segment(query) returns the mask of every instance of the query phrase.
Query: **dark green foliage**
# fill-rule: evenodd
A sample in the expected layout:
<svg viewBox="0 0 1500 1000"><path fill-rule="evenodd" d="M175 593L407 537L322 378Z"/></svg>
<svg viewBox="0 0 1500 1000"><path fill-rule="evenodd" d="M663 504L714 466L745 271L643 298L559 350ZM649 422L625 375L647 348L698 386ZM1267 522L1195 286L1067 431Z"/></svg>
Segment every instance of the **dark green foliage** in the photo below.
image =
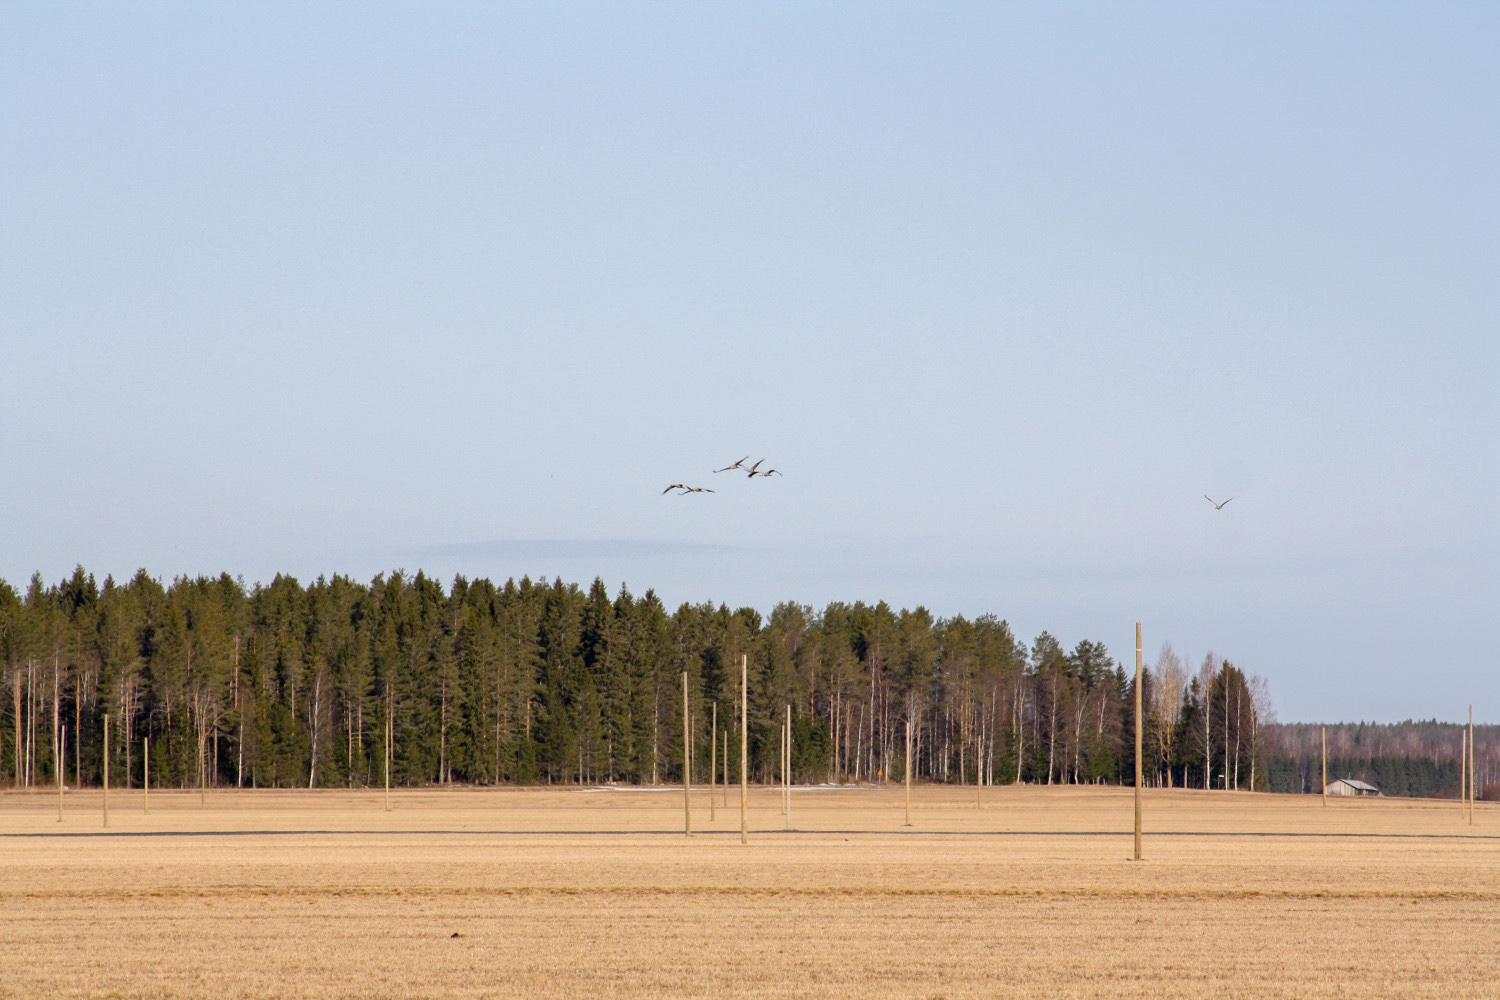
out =
<svg viewBox="0 0 1500 1000"><path fill-rule="evenodd" d="M1132 680L1101 643L1085 640L1068 650L1047 632L1026 645L997 617L937 619L924 608L897 611L885 604L778 605L767 613L704 603L667 611L654 593L609 592L599 579L585 590L560 580L454 581L446 588L423 574L392 573L362 584L338 575L306 585L285 575L252 588L226 575L160 583L142 570L127 583L96 582L82 568L51 588L35 577L23 594L0 580L0 781L24 785L55 780L54 724L69 726L68 781L97 784L103 763L102 716L111 714L111 779L138 787L147 770L141 741L151 737L150 781L161 786L361 787L382 785L389 717L393 783L679 782L683 752L682 685L687 676L695 783L708 780L711 704L729 741L729 779L738 781L740 663L749 664L749 776L759 782L779 779L781 727L789 709L792 720L794 781L901 781L907 719L912 721L915 777L944 782L1121 782L1133 774ZM1193 736L1204 709L1248 726L1246 681L1233 666L1217 664L1184 694L1173 760L1152 761L1148 773L1201 774L1206 750L1211 764L1260 762L1253 731L1213 725L1208 748ZM1412 790L1441 786L1446 776L1366 761L1367 773ZM1256 785L1306 785L1306 773L1274 756L1257 772Z"/></svg>
<svg viewBox="0 0 1500 1000"><path fill-rule="evenodd" d="M1288 724L1267 726L1269 787L1271 791L1320 793L1322 785L1322 740L1325 727L1328 741L1328 781L1349 777L1373 785L1385 795L1420 797L1457 797L1460 783L1461 726L1451 723L1409 720L1392 724L1355 723L1323 726L1308 724ZM1498 726L1475 726L1479 785L1495 781L1500 761L1494 751Z"/></svg>

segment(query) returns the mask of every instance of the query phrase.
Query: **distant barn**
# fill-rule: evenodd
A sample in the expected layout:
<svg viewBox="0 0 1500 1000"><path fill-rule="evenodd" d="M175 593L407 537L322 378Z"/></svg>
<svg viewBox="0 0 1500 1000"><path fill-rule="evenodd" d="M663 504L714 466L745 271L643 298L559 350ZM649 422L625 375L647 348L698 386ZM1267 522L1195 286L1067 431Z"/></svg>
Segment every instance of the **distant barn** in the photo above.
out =
<svg viewBox="0 0 1500 1000"><path fill-rule="evenodd" d="M1325 791L1327 795L1348 796L1377 796L1381 794L1378 789L1364 782L1352 779L1337 779L1327 785Z"/></svg>

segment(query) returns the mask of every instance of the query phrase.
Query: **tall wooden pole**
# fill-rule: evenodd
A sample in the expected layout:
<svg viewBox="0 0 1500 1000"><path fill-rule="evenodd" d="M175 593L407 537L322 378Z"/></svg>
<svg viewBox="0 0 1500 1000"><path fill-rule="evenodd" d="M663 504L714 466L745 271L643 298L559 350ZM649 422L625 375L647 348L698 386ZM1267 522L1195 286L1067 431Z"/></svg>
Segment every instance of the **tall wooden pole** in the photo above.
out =
<svg viewBox="0 0 1500 1000"><path fill-rule="evenodd" d="M909 705L906 726L904 778L905 792L905 815L904 826L912 826L910 813L911 799L911 767L912 745L912 724L910 704Z"/></svg>
<svg viewBox="0 0 1500 1000"><path fill-rule="evenodd" d="M791 716L789 703L786 707L786 718L784 726L785 737L784 742L784 766L783 770L785 827L787 831L791 829L791 764L792 755L791 734Z"/></svg>
<svg viewBox="0 0 1500 1000"><path fill-rule="evenodd" d="M386 693L386 710L384 749L385 811L391 811L390 791L391 745L393 732L391 694L388 685Z"/></svg>
<svg viewBox="0 0 1500 1000"><path fill-rule="evenodd" d="M779 751L778 770L780 810L785 817L786 811L786 731L784 723L778 725L778 745Z"/></svg>
<svg viewBox="0 0 1500 1000"><path fill-rule="evenodd" d="M1473 709L1471 703L1469 709L1468 738L1469 768L1468 823L1473 826L1474 821L1477 785L1476 765L1477 761L1473 721Z"/></svg>
<svg viewBox="0 0 1500 1000"><path fill-rule="evenodd" d="M711 738L710 743L711 749L710 776L710 799L711 821L716 820L716 801L715 803L718 738L716 719L717 713L717 701L711 704Z"/></svg>
<svg viewBox="0 0 1500 1000"><path fill-rule="evenodd" d="M105 828L109 828L108 794L109 786L109 714L105 713L103 718L103 824Z"/></svg>
<svg viewBox="0 0 1500 1000"><path fill-rule="evenodd" d="M1468 758L1467 731L1461 726L1460 733L1461 737L1460 758L1460 800L1461 822L1467 818L1467 796L1468 792L1467 769Z"/></svg>
<svg viewBox="0 0 1500 1000"><path fill-rule="evenodd" d="M1321 728L1322 759L1322 803L1325 808L1328 803L1327 788L1328 784L1327 775L1326 729L1326 725Z"/></svg>
<svg viewBox="0 0 1500 1000"><path fill-rule="evenodd" d="M748 689L748 677L747 654L742 654L741 731L740 776L741 794L740 798L741 844L748 844Z"/></svg>
<svg viewBox="0 0 1500 1000"><path fill-rule="evenodd" d="M728 740L729 730L733 724L733 713L731 713L730 724L721 736L723 752L722 761L722 785L723 805L727 810L728 771L729 767L729 755Z"/></svg>
<svg viewBox="0 0 1500 1000"><path fill-rule="evenodd" d="M1142 810L1143 756L1142 695L1142 655L1141 624L1136 622L1135 665L1135 695L1134 699L1135 721L1134 856L1134 860L1142 860Z"/></svg>
<svg viewBox="0 0 1500 1000"><path fill-rule="evenodd" d="M690 788L691 784L691 759L689 742L690 722L688 692L688 672L682 671L683 710L683 748L682 752L685 836L691 836Z"/></svg>
<svg viewBox="0 0 1500 1000"><path fill-rule="evenodd" d="M145 814L149 815L149 765L150 761L149 750L149 737L145 737L143 751L143 788L144 810Z"/></svg>

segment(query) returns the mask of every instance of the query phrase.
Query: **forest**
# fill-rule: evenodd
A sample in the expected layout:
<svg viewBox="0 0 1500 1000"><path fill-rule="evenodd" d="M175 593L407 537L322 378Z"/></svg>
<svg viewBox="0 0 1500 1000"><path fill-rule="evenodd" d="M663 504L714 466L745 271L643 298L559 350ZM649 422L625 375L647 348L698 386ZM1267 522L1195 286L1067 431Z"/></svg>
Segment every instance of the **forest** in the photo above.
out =
<svg viewBox="0 0 1500 1000"><path fill-rule="evenodd" d="M923 608L895 611L884 603L779 604L768 613L705 603L666 609L656 595L555 581L456 579L447 587L422 573L379 575L366 585L338 575L305 585L286 575L251 587L228 575L159 581L142 569L127 583L96 580L81 567L51 587L35 575L23 592L0 580L0 781L19 787L54 784L98 785L108 758L111 785L195 787L362 787L393 783L680 783L686 730L695 782L706 782L715 755L721 763L718 780L738 781L740 666L747 664L749 780L778 779L782 719L792 715L792 778L798 782L903 780L907 720L911 720L914 780L951 783L1129 783L1133 778L1134 650L1117 660L1102 642L1084 640L1067 649L1047 631L1025 643L997 616L936 618ZM1153 785L1305 791L1306 766L1274 726L1266 684L1210 653L1192 672L1167 645L1144 674L1145 772ZM684 728L683 675L687 675L688 725Z"/></svg>
<svg viewBox="0 0 1500 1000"><path fill-rule="evenodd" d="M1461 727L1448 722L1409 720L1397 723L1282 724L1269 727L1267 772L1271 792L1318 792L1322 781L1322 742L1326 735L1328 779L1353 778L1372 784L1387 795L1419 797L1456 795L1460 781ZM1481 798L1500 799L1500 726L1474 726L1476 755L1475 768Z"/></svg>

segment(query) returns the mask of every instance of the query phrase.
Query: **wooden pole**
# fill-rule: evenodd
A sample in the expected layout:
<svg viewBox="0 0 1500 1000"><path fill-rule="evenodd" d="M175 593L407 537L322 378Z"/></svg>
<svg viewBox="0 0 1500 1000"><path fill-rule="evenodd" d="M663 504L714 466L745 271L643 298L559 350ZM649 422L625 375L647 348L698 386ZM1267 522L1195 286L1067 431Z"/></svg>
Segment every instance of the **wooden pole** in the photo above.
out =
<svg viewBox="0 0 1500 1000"><path fill-rule="evenodd" d="M741 833L741 844L748 844L748 749L748 677L747 654L742 654L741 730L740 777L741 792L740 803Z"/></svg>
<svg viewBox="0 0 1500 1000"><path fill-rule="evenodd" d="M682 675L683 709L683 751L682 749L685 836L691 836L691 811L690 806L691 760L689 741L690 724L688 690L688 674L683 670Z"/></svg>
<svg viewBox="0 0 1500 1000"><path fill-rule="evenodd" d="M787 830L791 830L791 761L792 757L791 734L791 714L789 703L786 707L785 735L784 744L784 767L783 771L784 791L783 796L784 800L785 826Z"/></svg>
<svg viewBox="0 0 1500 1000"><path fill-rule="evenodd" d="M67 726L62 724L56 750L55 759L57 770L58 804L58 822L63 822L63 807L64 783L62 762L65 758Z"/></svg>
<svg viewBox="0 0 1500 1000"><path fill-rule="evenodd" d="M105 713L103 718L103 824L105 828L109 828L108 794L109 784L109 714Z"/></svg>
<svg viewBox="0 0 1500 1000"><path fill-rule="evenodd" d="M1134 801L1134 860L1142 860L1142 794L1143 772L1142 679L1142 655L1141 624L1136 622L1136 659L1134 708L1135 712L1135 778Z"/></svg>
<svg viewBox="0 0 1500 1000"><path fill-rule="evenodd" d="M716 820L715 786L716 782L717 760L718 737L716 720L717 710L717 701L711 704L711 738L710 743L711 747L710 784L710 797L711 821Z"/></svg>
<svg viewBox="0 0 1500 1000"><path fill-rule="evenodd" d="M905 815L904 826L912 826L910 813L911 799L911 766L912 744L912 724L910 703L908 709L908 716L906 721L904 778L905 792Z"/></svg>
<svg viewBox="0 0 1500 1000"><path fill-rule="evenodd" d="M780 781L779 795L781 812L786 816L788 807L787 796L787 775L789 754L788 749L788 734L784 720L779 726L780 759L778 768Z"/></svg>
<svg viewBox="0 0 1500 1000"><path fill-rule="evenodd" d="M976 810L982 809L982 790L984 782L984 741L982 731L976 742Z"/></svg>
<svg viewBox="0 0 1500 1000"><path fill-rule="evenodd" d="M1322 754L1321 758L1322 764L1322 803L1325 808L1328 804L1327 787L1328 786L1327 775L1326 731L1326 725L1321 728L1321 736Z"/></svg>
<svg viewBox="0 0 1500 1000"><path fill-rule="evenodd" d="M1468 740L1469 766L1468 770L1469 780L1468 811L1468 821L1470 825L1474 824L1477 783L1476 767L1477 759L1475 744L1472 703L1469 707Z"/></svg>
<svg viewBox="0 0 1500 1000"><path fill-rule="evenodd" d="M384 746L384 768L385 800L385 811L391 811L390 790L391 746L393 731L391 712L391 698L389 688L387 688L386 697L386 718Z"/></svg>
<svg viewBox="0 0 1500 1000"><path fill-rule="evenodd" d="M143 758L143 786L144 810L145 814L149 815L149 764L150 760L149 751L149 737L144 737Z"/></svg>
<svg viewBox="0 0 1500 1000"><path fill-rule="evenodd" d="M1460 800L1461 822L1465 820L1467 815L1467 800L1468 788L1467 775L1468 751L1466 730L1461 726L1460 734L1461 738L1460 759Z"/></svg>
<svg viewBox="0 0 1500 1000"><path fill-rule="evenodd" d="M728 741L729 729L733 723L733 713L731 713L730 724L721 736L723 749L722 762L722 786L723 806L727 809L728 772L729 764L729 754Z"/></svg>

